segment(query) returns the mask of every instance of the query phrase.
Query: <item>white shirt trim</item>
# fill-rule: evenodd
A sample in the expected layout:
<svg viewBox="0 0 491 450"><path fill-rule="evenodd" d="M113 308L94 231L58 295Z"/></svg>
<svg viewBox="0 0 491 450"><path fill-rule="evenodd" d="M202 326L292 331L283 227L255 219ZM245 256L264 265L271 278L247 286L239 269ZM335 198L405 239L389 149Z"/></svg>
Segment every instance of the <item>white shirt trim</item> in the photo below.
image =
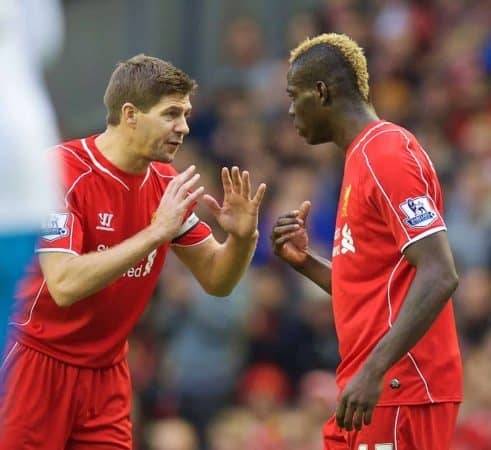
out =
<svg viewBox="0 0 491 450"><path fill-rule="evenodd" d="M79 256L79 253L76 252L70 249L60 248L41 248L35 250L35 253L42 253L57 252L68 253Z"/></svg>
<svg viewBox="0 0 491 450"><path fill-rule="evenodd" d="M445 231L447 230L446 226L440 226L427 230L411 239L404 244L401 249L401 253L403 253L406 248L412 244L424 238L440 231Z"/></svg>
<svg viewBox="0 0 491 450"><path fill-rule="evenodd" d="M400 406L398 406L396 413L394 424L394 449L397 450L398 450L398 441L397 434L398 428L397 430L399 417L400 411Z"/></svg>
<svg viewBox="0 0 491 450"><path fill-rule="evenodd" d="M10 325L14 325L24 327L22 326L26 326L31 322L34 310L38 302L41 293L46 283L46 279L43 279L43 281L37 293L30 310L29 313L28 318L23 322L14 322L14 321L7 323Z"/></svg>
<svg viewBox="0 0 491 450"><path fill-rule="evenodd" d="M89 148L86 142L86 139L81 139L81 144L82 142L83 147L89 156L93 164L102 171L107 174L114 179L124 186L129 192L131 190L130 189L126 183L114 174L100 163L97 160Z"/></svg>
<svg viewBox="0 0 491 450"><path fill-rule="evenodd" d="M382 193L390 207L397 219L407 238L407 239L411 239L410 238L409 234L406 228L402 222L400 217L392 203L389 197L383 188L370 164L367 154L365 150L367 145L374 139L382 134L390 132L397 132L397 130L389 129L390 130L385 130L378 133L371 137L365 144L362 149L362 153L363 153L366 164L376 184Z"/></svg>
<svg viewBox="0 0 491 450"><path fill-rule="evenodd" d="M81 179L92 172L92 167L84 161L72 150L67 147L60 145L59 148L69 152L74 156L88 168L89 169L85 172L79 175L77 179L75 180L67 191L64 198L66 208L67 206L68 208L69 204L69 203L68 199L70 194L71 194L75 187Z"/></svg>
<svg viewBox="0 0 491 450"><path fill-rule="evenodd" d="M427 395L431 403L435 403L430 393L427 381L421 371L414 358L410 352L407 352L407 355L413 364L416 370L424 385L426 392Z"/></svg>
<svg viewBox="0 0 491 450"><path fill-rule="evenodd" d="M148 179L150 175L151 170L149 165L149 167L147 167L146 175L145 176L139 188L141 190L145 183Z"/></svg>
<svg viewBox="0 0 491 450"><path fill-rule="evenodd" d="M174 243L171 243L172 246L181 247L191 247L199 245L203 243L207 240L214 236L212 235L214 234L210 234L200 241L195 243L186 245Z"/></svg>
<svg viewBox="0 0 491 450"><path fill-rule="evenodd" d="M9 359L14 353L14 352L19 345L18 342L15 342L15 343L10 350L3 361L0 367L0 369L3 369Z"/></svg>
<svg viewBox="0 0 491 450"><path fill-rule="evenodd" d="M382 122L377 124L371 127L360 139L349 154L346 160L345 166L346 165L360 145L368 136L372 131L374 131L384 125L390 124L389 122L385 121Z"/></svg>
<svg viewBox="0 0 491 450"><path fill-rule="evenodd" d="M162 174L156 169L152 163L150 163L150 166L154 171L157 175L163 178L168 178L172 179L175 178L176 175L168 175Z"/></svg>

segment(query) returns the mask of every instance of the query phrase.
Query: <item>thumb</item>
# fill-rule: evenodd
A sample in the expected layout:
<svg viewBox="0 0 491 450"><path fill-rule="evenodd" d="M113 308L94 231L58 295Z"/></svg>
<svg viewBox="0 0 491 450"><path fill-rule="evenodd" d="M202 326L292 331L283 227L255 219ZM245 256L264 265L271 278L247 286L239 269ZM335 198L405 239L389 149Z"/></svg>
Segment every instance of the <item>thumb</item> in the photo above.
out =
<svg viewBox="0 0 491 450"><path fill-rule="evenodd" d="M215 198L208 194L205 194L202 198L202 200L208 207L211 211L215 217L220 213L221 208Z"/></svg>
<svg viewBox="0 0 491 450"><path fill-rule="evenodd" d="M309 201L303 201L299 209L299 211L298 218L302 219L304 222L304 224L306 224L308 215L310 211L311 206L311 202Z"/></svg>

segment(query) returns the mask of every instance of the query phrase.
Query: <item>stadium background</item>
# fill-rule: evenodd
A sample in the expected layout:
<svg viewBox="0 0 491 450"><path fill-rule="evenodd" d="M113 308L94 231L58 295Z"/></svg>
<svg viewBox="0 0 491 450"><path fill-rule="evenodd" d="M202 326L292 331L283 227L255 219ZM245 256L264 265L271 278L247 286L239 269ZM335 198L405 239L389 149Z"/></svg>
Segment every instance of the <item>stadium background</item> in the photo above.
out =
<svg viewBox="0 0 491 450"><path fill-rule="evenodd" d="M330 0L249 0L244 2L221 0L64 0L66 31L63 54L46 75L63 137L68 139L102 131L105 114L102 102L103 91L116 62L141 52L167 59L190 73L200 84L191 121L191 132L177 158L176 167L185 168L191 161L197 165L208 191L220 195L219 167L234 164L251 171L254 182L265 181L269 187L261 215L261 237L252 268L229 299L217 299L205 295L175 258L169 258L152 302L132 336L129 359L133 375L135 450L321 450L320 427L334 409L336 391L332 376L339 358L328 296L271 256L268 239L270 226L278 214L297 207L304 198L314 202L309 228L313 246L322 254L329 255L342 167L342 156L329 144L310 149L296 134L287 115L288 101L284 91L288 50L305 37L328 31L347 32L365 48L369 63L372 97L380 116L406 126L418 136L435 163L444 189L446 220L460 275L460 285L454 298L465 371L465 401L461 409L454 450L491 449L491 169L491 2L487 0ZM204 208L198 208L199 215L213 225L213 220Z"/></svg>

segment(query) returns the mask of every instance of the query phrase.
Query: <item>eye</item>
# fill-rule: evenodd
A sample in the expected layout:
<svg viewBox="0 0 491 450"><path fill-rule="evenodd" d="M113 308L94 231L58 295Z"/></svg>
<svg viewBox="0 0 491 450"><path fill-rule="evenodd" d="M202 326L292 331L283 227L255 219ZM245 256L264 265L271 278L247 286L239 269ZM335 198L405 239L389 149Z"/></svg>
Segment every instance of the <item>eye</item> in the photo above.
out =
<svg viewBox="0 0 491 450"><path fill-rule="evenodd" d="M162 113L162 117L163 117L167 119L173 119L179 116L180 112L176 110L167 110Z"/></svg>

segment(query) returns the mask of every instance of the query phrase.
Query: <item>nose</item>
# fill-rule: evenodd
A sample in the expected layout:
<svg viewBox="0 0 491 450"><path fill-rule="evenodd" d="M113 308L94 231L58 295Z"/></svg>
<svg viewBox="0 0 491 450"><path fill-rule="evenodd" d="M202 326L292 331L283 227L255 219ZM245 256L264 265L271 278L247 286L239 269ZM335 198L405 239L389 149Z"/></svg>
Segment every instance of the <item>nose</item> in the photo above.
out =
<svg viewBox="0 0 491 450"><path fill-rule="evenodd" d="M177 121L175 126L175 130L176 132L185 136L189 134L189 127L187 121L185 117L183 117Z"/></svg>

